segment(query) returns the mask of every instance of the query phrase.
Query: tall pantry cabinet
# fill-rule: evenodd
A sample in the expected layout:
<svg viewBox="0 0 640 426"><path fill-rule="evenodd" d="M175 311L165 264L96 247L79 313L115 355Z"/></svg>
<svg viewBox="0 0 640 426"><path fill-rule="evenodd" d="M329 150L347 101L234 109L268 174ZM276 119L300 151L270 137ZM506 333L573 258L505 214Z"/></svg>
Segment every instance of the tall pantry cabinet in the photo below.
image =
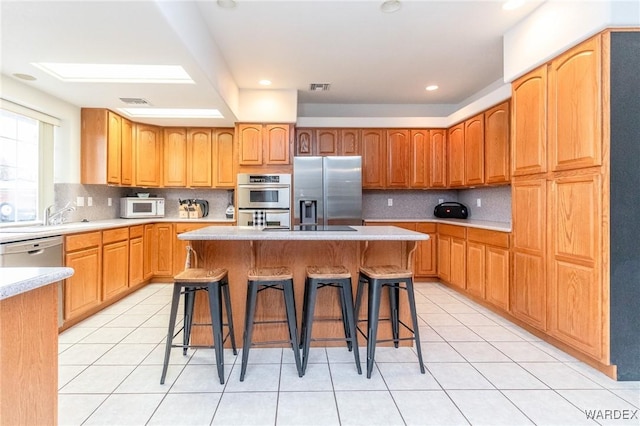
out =
<svg viewBox="0 0 640 426"><path fill-rule="evenodd" d="M624 31L605 31L570 49L548 63L513 82L512 147L513 268L511 309L514 316L554 338L561 344L585 355L603 370L621 380L640 380L640 312L637 303L640 298L640 251L637 243L640 227L629 220L637 202L637 189L640 184L640 167L629 164L629 158L640 158L640 90L637 76L629 70L640 67L640 32ZM629 202L629 191L636 192L636 203Z"/></svg>

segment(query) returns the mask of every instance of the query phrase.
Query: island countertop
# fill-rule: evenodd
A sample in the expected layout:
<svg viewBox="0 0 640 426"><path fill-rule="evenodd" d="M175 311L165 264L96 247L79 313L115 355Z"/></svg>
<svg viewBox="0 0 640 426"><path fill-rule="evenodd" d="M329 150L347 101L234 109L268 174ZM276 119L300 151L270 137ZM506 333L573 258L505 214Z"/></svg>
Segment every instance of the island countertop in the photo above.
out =
<svg viewBox="0 0 640 426"><path fill-rule="evenodd" d="M0 300L24 293L61 280L70 277L74 272L73 268L63 267L4 267L0 269Z"/></svg>
<svg viewBox="0 0 640 426"><path fill-rule="evenodd" d="M179 240L200 241L214 240L225 241L352 241L414 241L429 240L429 235L408 230L393 226L351 226L354 231L335 231L331 230L315 231L303 231L280 229L266 229L256 227L218 226L211 226L179 234Z"/></svg>

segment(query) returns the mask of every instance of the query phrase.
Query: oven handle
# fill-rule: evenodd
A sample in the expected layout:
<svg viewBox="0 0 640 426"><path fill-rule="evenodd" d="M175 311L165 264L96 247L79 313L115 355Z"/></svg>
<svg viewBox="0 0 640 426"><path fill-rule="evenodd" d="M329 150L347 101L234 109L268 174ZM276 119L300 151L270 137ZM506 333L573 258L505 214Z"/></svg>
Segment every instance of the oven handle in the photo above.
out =
<svg viewBox="0 0 640 426"><path fill-rule="evenodd" d="M239 184L237 189L259 189L263 190L278 189L286 189L290 188L290 185L272 185L274 184L266 185L253 185Z"/></svg>
<svg viewBox="0 0 640 426"><path fill-rule="evenodd" d="M255 212L276 213L289 213L290 209L288 208L276 209L270 209L250 208L251 209L243 208L239 208L239 213L251 213Z"/></svg>

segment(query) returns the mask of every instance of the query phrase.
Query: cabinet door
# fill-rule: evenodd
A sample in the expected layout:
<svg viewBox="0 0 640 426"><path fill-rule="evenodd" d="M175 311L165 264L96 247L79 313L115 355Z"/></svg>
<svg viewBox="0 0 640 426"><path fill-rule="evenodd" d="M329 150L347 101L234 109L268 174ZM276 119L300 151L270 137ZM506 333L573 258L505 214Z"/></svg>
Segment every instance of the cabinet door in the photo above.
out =
<svg viewBox="0 0 640 426"><path fill-rule="evenodd" d="M484 143L485 161L485 183L490 184L510 183L510 162L509 137L510 133L509 126L509 102L507 101L488 110L484 113L485 125Z"/></svg>
<svg viewBox="0 0 640 426"><path fill-rule="evenodd" d="M148 225L144 225L144 241L143 243L144 247L143 272L144 280L148 280L153 276L154 272L154 261L155 257L154 254L157 249L157 239L155 233L155 225L151 224L146 224Z"/></svg>
<svg viewBox="0 0 640 426"><path fill-rule="evenodd" d="M450 259L451 263L450 270L450 283L462 289L466 288L466 241L463 239L455 238L451 238L451 252Z"/></svg>
<svg viewBox="0 0 640 426"><path fill-rule="evenodd" d="M485 297L485 270L486 272L485 257L486 248L485 244L474 242L468 242L467 245L466 260L467 264L466 277L466 286L467 292L477 297L484 299Z"/></svg>
<svg viewBox="0 0 640 426"><path fill-rule="evenodd" d="M109 244L103 245L103 270L102 274L103 292L103 300L108 300L127 289L128 285L129 255L129 242L126 240Z"/></svg>
<svg viewBox="0 0 640 426"><path fill-rule="evenodd" d="M237 124L237 132L239 148L239 165L262 165L263 161L262 144L263 146L262 125L260 124Z"/></svg>
<svg viewBox="0 0 640 426"><path fill-rule="evenodd" d="M122 118L121 121L121 174L120 185L133 185L133 179L133 124L129 120Z"/></svg>
<svg viewBox="0 0 640 426"><path fill-rule="evenodd" d="M429 188L429 130L411 130L410 135L411 149L410 153L411 165L411 177L410 186L413 188Z"/></svg>
<svg viewBox="0 0 640 426"><path fill-rule="evenodd" d="M416 231L419 232L428 234L430 238L426 241L421 241L418 243L418 247L416 267L416 275L426 277L430 277L437 276L437 255L437 236L435 223L416 223Z"/></svg>
<svg viewBox="0 0 640 426"><path fill-rule="evenodd" d="M213 164L215 159L213 151L212 134L212 130L205 128L192 128L187 130L187 185L190 187L213 187Z"/></svg>
<svg viewBox="0 0 640 426"><path fill-rule="evenodd" d="M574 169L601 165L602 137L602 94L601 36L599 35L586 41L552 61L549 70L549 166L552 171Z"/></svg>
<svg viewBox="0 0 640 426"><path fill-rule="evenodd" d="M160 186L161 182L162 141L161 140L161 133L157 127L143 124L136 124L137 130L137 136L135 142L136 149L135 162L135 180L137 186L148 187Z"/></svg>
<svg viewBox="0 0 640 426"><path fill-rule="evenodd" d="M94 247L65 254L65 266L73 268L75 272L73 276L65 280L64 287L64 320L72 319L94 307L98 306L101 301L101 273L102 265L101 261L102 257L100 247Z"/></svg>
<svg viewBox="0 0 640 426"><path fill-rule="evenodd" d="M451 270L451 237L444 235L439 234L437 240L437 254L438 276L442 281L446 282L450 282Z"/></svg>
<svg viewBox="0 0 640 426"><path fill-rule="evenodd" d="M386 154L384 134L384 130L374 129L364 129L362 132L362 146L363 151L362 162L362 170L363 188L367 189L384 188L385 183L386 159Z"/></svg>
<svg viewBox="0 0 640 426"><path fill-rule="evenodd" d="M603 296L605 292L601 273L602 251L602 180L600 174L586 174L588 175L559 178L551 183L549 204L551 211L549 216L550 240L550 274L548 307L549 311L549 333L574 347L599 359L603 356Z"/></svg>
<svg viewBox="0 0 640 426"><path fill-rule="evenodd" d="M154 258L154 275L163 276L173 276L173 245L175 237L173 231L173 225L165 223L158 223L154 225L155 227L155 249L153 254Z"/></svg>
<svg viewBox="0 0 640 426"><path fill-rule="evenodd" d="M270 124L264 126L263 135L264 151L263 155L264 160L264 164L271 165L286 165L290 164L290 126L286 124Z"/></svg>
<svg viewBox="0 0 640 426"><path fill-rule="evenodd" d="M121 174L121 117L109 110L107 113L108 126L107 135L107 183L116 185L120 184Z"/></svg>
<svg viewBox="0 0 640 426"><path fill-rule="evenodd" d="M394 130L386 130L387 159L386 182L386 188L408 188L410 183L411 175L411 147L410 132L407 130Z"/></svg>
<svg viewBox="0 0 640 426"><path fill-rule="evenodd" d="M164 128L163 135L164 133L163 142L164 151L163 184L166 187L187 187L187 132L185 128Z"/></svg>
<svg viewBox="0 0 640 426"><path fill-rule="evenodd" d="M179 234L199 229L205 227L209 226L212 224L202 223L175 223L174 228L175 232L173 244L173 273L174 275L179 273L185 269L186 253L186 248L189 244L189 241L181 240L177 238ZM195 267L195 263L190 266Z"/></svg>
<svg viewBox="0 0 640 426"><path fill-rule="evenodd" d="M311 156L315 155L314 151L315 141L315 129L305 129L297 128L295 131L296 135L295 140L295 156Z"/></svg>
<svg viewBox="0 0 640 426"><path fill-rule="evenodd" d="M486 251L485 265L486 269L485 280L485 300L495 306L507 311L509 310L509 294L510 272L509 250L502 248L487 246Z"/></svg>
<svg viewBox="0 0 640 426"><path fill-rule="evenodd" d="M134 287L144 282L144 248L143 237L137 237L131 239L129 242L129 287Z"/></svg>
<svg viewBox="0 0 640 426"><path fill-rule="evenodd" d="M447 154L446 131L442 129L430 130L430 144L429 149L430 163L430 187L435 188L442 188L446 187L447 181L446 169L447 159Z"/></svg>
<svg viewBox="0 0 640 426"><path fill-rule="evenodd" d="M236 163L234 153L234 134L233 129L216 129L213 135L214 139L213 147L214 149L214 158L213 162L214 168L214 179L213 183L216 188L234 188L236 183Z"/></svg>
<svg viewBox="0 0 640 426"><path fill-rule="evenodd" d="M316 132L316 154L314 155L327 156L338 155L339 146L338 129L318 129Z"/></svg>
<svg viewBox="0 0 640 426"><path fill-rule="evenodd" d="M464 140L464 181L467 186L484 184L484 114L480 114L465 121Z"/></svg>
<svg viewBox="0 0 640 426"><path fill-rule="evenodd" d="M339 155L350 156L357 156L361 155L360 140L360 129L340 129L339 134Z"/></svg>
<svg viewBox="0 0 640 426"><path fill-rule="evenodd" d="M512 126L511 130L512 134L511 140L512 148L512 174L516 176L543 173L547 171L546 146L547 69L546 65L538 68L516 80L512 84Z"/></svg>
<svg viewBox="0 0 640 426"><path fill-rule="evenodd" d="M464 123L461 123L448 130L448 177L447 182L450 187L462 186L464 183L464 174L465 168L464 159L465 153L464 142Z"/></svg>

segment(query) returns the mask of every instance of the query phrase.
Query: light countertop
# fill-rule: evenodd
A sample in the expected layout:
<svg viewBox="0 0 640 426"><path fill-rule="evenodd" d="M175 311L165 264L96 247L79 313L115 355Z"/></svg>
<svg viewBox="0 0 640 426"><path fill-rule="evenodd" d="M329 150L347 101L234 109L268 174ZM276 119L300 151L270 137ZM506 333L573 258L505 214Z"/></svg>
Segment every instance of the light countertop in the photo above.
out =
<svg viewBox="0 0 640 426"><path fill-rule="evenodd" d="M454 225L504 232L511 232L513 226L508 222L499 222L482 220L466 219L447 219L432 217L433 218L410 219L382 219L370 218L364 219L364 223L371 222L378 222L382 223L389 222L411 222L434 223L438 223Z"/></svg>
<svg viewBox="0 0 640 426"><path fill-rule="evenodd" d="M428 235L392 226L350 226L356 231L302 231L280 230L263 230L262 228L248 227L209 226L201 229L179 234L178 238L182 240L251 240L255 241L270 240L278 240L282 241L297 240L333 241L417 241L430 239Z"/></svg>
<svg viewBox="0 0 640 426"><path fill-rule="evenodd" d="M73 275L74 271L72 268L64 267L6 267L1 268L0 279L0 300L4 299L36 289L67 278Z"/></svg>

